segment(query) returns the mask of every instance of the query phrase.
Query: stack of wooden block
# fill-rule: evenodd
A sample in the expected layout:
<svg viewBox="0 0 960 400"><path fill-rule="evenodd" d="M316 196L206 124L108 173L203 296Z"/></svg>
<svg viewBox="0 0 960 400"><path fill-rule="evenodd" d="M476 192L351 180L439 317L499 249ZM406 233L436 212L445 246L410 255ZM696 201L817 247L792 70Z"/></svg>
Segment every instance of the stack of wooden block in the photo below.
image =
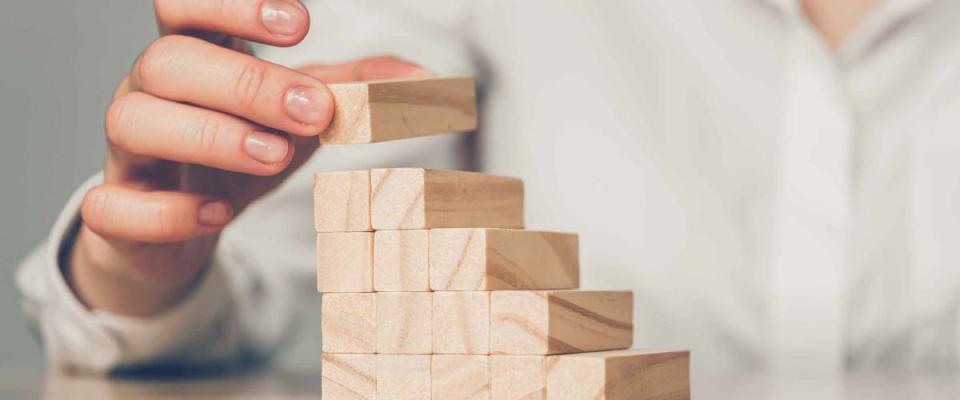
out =
<svg viewBox="0 0 960 400"><path fill-rule="evenodd" d="M314 186L317 240L317 287L322 294L322 397L329 399L689 399L688 351L629 350L633 336L632 291L580 291L577 234L524 230L523 184L519 179L468 172L414 168L387 168L358 171L316 173ZM473 80L467 77L349 84L332 87L337 103L337 118L321 139L327 143L366 143L476 128L476 110Z"/></svg>

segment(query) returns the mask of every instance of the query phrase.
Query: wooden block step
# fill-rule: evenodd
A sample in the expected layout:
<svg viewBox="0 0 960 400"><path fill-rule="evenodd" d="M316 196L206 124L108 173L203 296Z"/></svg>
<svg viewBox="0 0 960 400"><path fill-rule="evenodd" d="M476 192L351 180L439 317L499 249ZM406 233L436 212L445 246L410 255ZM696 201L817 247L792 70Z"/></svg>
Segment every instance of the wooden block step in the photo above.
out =
<svg viewBox="0 0 960 400"><path fill-rule="evenodd" d="M490 303L490 297L489 292L433 292L433 299L433 354L477 354L484 355L489 353Z"/></svg>
<svg viewBox="0 0 960 400"><path fill-rule="evenodd" d="M390 169L375 169L371 171L371 225L376 230L445 228L458 227L523 228L523 182L518 179L471 172L415 168L394 168Z"/></svg>
<svg viewBox="0 0 960 400"><path fill-rule="evenodd" d="M376 304L377 342L376 351L380 354L430 354L432 350L432 297L430 292L378 292Z"/></svg>
<svg viewBox="0 0 960 400"><path fill-rule="evenodd" d="M321 310L321 332L322 350L326 353L347 353L372 354L376 352L377 335L376 320L376 293L330 293L323 295Z"/></svg>
<svg viewBox="0 0 960 400"><path fill-rule="evenodd" d="M608 400L690 400L689 369L690 355L688 351L619 350L602 352L553 356L547 357L545 362L547 399L556 400L603 399Z"/></svg>
<svg viewBox="0 0 960 400"><path fill-rule="evenodd" d="M577 234L505 229L473 228L430 229L430 285L433 290L493 290L516 289L576 289L579 285L579 265L578 238Z"/></svg>
<svg viewBox="0 0 960 400"><path fill-rule="evenodd" d="M429 400L431 396L431 355L405 355L377 354L376 359L376 391L378 400Z"/></svg>
<svg viewBox="0 0 960 400"><path fill-rule="evenodd" d="M323 353L321 364L321 379L321 399L351 400L371 400L376 398L376 376L377 372L376 363L376 356L371 354L333 354Z"/></svg>
<svg viewBox="0 0 960 400"><path fill-rule="evenodd" d="M544 366L546 356L512 355L491 355L489 359L491 382L491 399L500 400L546 400L546 377Z"/></svg>
<svg viewBox="0 0 960 400"><path fill-rule="evenodd" d="M319 292L373 292L373 232L338 232L336 233L317 233L317 288Z"/></svg>
<svg viewBox="0 0 960 400"><path fill-rule="evenodd" d="M429 232L425 230L391 230L374 232L374 290L379 291L429 291L429 272L428 247Z"/></svg>
<svg viewBox="0 0 960 400"><path fill-rule="evenodd" d="M314 199L315 231L320 232L373 231L370 222L370 174L368 170L362 171L322 172L314 174L314 184L313 189Z"/></svg>
<svg viewBox="0 0 960 400"><path fill-rule="evenodd" d="M452 132L462 132L475 130L477 123L475 83L473 77L449 77L375 81L333 84L328 86L334 97L334 116L329 126L320 136L320 142L328 144L370 143Z"/></svg>
<svg viewBox="0 0 960 400"><path fill-rule="evenodd" d="M631 291L591 291L562 290L558 291L491 291L491 315L490 338L491 354L526 354L533 355L583 352L630 348L633 335L633 297Z"/></svg>
<svg viewBox="0 0 960 400"><path fill-rule="evenodd" d="M489 357L485 355L433 355L431 362L431 380L432 400L485 400L490 399L490 380Z"/></svg>

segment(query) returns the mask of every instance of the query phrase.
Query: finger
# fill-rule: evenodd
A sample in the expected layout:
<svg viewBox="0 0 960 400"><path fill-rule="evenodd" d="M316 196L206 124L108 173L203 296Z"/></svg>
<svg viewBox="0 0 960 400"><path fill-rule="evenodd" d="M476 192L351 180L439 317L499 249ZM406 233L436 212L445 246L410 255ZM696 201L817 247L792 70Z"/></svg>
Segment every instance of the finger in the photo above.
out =
<svg viewBox="0 0 960 400"><path fill-rule="evenodd" d="M310 65L299 68L298 70L308 74L326 83L333 83L402 78L419 78L436 76L435 73L418 64L407 61L394 56L379 56L341 64L327 65Z"/></svg>
<svg viewBox="0 0 960 400"><path fill-rule="evenodd" d="M146 192L110 184L95 187L87 193L81 205L81 214L85 225L94 232L107 238L132 241L157 243L181 241L200 236L210 235L219 232L233 217L233 209L227 202L214 198L190 193L158 191Z"/></svg>
<svg viewBox="0 0 960 400"><path fill-rule="evenodd" d="M298 0L155 0L154 5L160 30L163 35L197 31L222 33L276 46L291 46L302 41L309 29L309 12Z"/></svg>
<svg viewBox="0 0 960 400"><path fill-rule="evenodd" d="M331 94L323 83L308 75L243 54L222 48L194 38L174 35L158 39L147 49L134 66L131 76L132 87L169 100L190 103L242 117L272 128L302 136L315 136L329 124L333 112Z"/></svg>
<svg viewBox="0 0 960 400"><path fill-rule="evenodd" d="M161 99L142 92L132 92L118 98L109 108L106 115L106 134L112 146L138 156L202 165L225 170L263 176L276 174L282 171L293 157L293 149L285 135L273 133L237 117L184 104Z"/></svg>

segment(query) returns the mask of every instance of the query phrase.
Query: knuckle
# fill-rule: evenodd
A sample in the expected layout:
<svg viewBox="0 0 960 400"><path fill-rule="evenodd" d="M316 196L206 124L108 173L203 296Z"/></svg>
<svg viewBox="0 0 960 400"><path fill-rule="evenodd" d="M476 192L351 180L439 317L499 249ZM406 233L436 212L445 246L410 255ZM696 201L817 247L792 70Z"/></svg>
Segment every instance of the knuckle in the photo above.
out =
<svg viewBox="0 0 960 400"><path fill-rule="evenodd" d="M85 224L92 230L99 233L103 232L108 224L109 216L114 206L115 202L113 196L101 185L90 189L86 194L81 204L81 215Z"/></svg>
<svg viewBox="0 0 960 400"><path fill-rule="evenodd" d="M241 108L248 109L254 107L262 87L267 77L267 69L266 65L258 61L247 61L239 70L234 81L233 95Z"/></svg>
<svg viewBox="0 0 960 400"><path fill-rule="evenodd" d="M175 237L178 235L178 230L175 223L175 214L171 206L165 203L161 203L156 206L153 211L153 220L155 221L156 235L161 239L167 239Z"/></svg>
<svg viewBox="0 0 960 400"><path fill-rule="evenodd" d="M125 146L124 139L125 126L129 123L129 117L131 106L130 95L122 95L113 101L109 106L105 114L105 130L108 142L113 145L121 148Z"/></svg>
<svg viewBox="0 0 960 400"><path fill-rule="evenodd" d="M183 46L186 38L178 35L169 35L161 37L150 44L141 55L136 68L133 74L137 79L141 87L147 88L151 87L165 76L175 58L174 55L177 51L177 47Z"/></svg>
<svg viewBox="0 0 960 400"><path fill-rule="evenodd" d="M188 139L193 145L197 149L205 154L209 154L215 151L222 131L222 126L219 119L214 115L208 113L199 120L192 132L187 133Z"/></svg>

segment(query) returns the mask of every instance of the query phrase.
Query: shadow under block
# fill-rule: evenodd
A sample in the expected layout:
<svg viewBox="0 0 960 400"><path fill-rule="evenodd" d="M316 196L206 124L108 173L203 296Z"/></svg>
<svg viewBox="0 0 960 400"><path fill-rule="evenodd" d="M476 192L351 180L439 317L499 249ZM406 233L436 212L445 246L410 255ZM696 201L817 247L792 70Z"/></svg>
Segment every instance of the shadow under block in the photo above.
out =
<svg viewBox="0 0 960 400"><path fill-rule="evenodd" d="M432 297L430 292L378 292L376 309L377 339L376 352L382 354L430 354L432 350Z"/></svg>
<svg viewBox="0 0 960 400"><path fill-rule="evenodd" d="M530 355L571 353L630 348L633 335L633 294L629 291L497 291L491 292L490 354L526 354Z"/></svg>
<svg viewBox="0 0 960 400"><path fill-rule="evenodd" d="M689 351L680 351L619 350L603 352L550 356L546 358L545 365L547 384L547 399L557 400L603 399L608 400L682 400L690 399L689 374Z"/></svg>
<svg viewBox="0 0 960 400"><path fill-rule="evenodd" d="M490 400L490 380L489 357L484 355L433 355L431 363L431 380L432 400Z"/></svg>
<svg viewBox="0 0 960 400"><path fill-rule="evenodd" d="M577 234L504 229L491 229L479 228L471 229L430 229L430 282L432 290L495 290L518 289L576 289L579 285L579 269L578 238Z"/></svg>
<svg viewBox="0 0 960 400"><path fill-rule="evenodd" d="M372 354L329 354L325 353L322 355L321 370L322 379L321 386L321 399L349 400L371 400L376 398L376 356Z"/></svg>
<svg viewBox="0 0 960 400"><path fill-rule="evenodd" d="M336 233L317 233L317 288L319 292L373 292L373 262L372 258L373 246L373 232L340 232Z"/></svg>
<svg viewBox="0 0 960 400"><path fill-rule="evenodd" d="M371 231L369 210L370 180L369 170L362 171L328 172L315 173L314 178L314 184L313 188L314 200L315 230L319 232L336 232Z"/></svg>
<svg viewBox="0 0 960 400"><path fill-rule="evenodd" d="M545 356L501 355L493 355L489 357L491 381L491 398L498 400L544 400L546 396L546 379L544 367Z"/></svg>
<svg viewBox="0 0 960 400"><path fill-rule="evenodd" d="M321 310L321 331L322 351L326 353L345 353L372 354L376 352L377 331L376 326L376 293L329 293L323 295Z"/></svg>
<svg viewBox="0 0 960 400"><path fill-rule="evenodd" d="M405 355L377 354L376 359L376 384L378 400L429 400L431 396L431 355Z"/></svg>
<svg viewBox="0 0 960 400"><path fill-rule="evenodd" d="M376 291L429 291L429 275L428 244L429 234L427 230L394 230L390 231L377 231L374 235L374 287Z"/></svg>
<svg viewBox="0 0 960 400"><path fill-rule="evenodd" d="M433 292L433 354L489 354L490 302L490 292Z"/></svg>
<svg viewBox="0 0 960 400"><path fill-rule="evenodd" d="M472 172L415 168L393 168L389 169L375 169L371 171L371 224L375 230L409 229L421 229L463 227L523 228L523 182L519 179Z"/></svg>
<svg viewBox="0 0 960 400"><path fill-rule="evenodd" d="M475 130L477 123L475 83L473 77L454 77L450 78L428 78L361 82L334 84L328 86L334 97L334 116L329 126L320 136L320 142L330 144L370 143L452 132L462 132Z"/></svg>

